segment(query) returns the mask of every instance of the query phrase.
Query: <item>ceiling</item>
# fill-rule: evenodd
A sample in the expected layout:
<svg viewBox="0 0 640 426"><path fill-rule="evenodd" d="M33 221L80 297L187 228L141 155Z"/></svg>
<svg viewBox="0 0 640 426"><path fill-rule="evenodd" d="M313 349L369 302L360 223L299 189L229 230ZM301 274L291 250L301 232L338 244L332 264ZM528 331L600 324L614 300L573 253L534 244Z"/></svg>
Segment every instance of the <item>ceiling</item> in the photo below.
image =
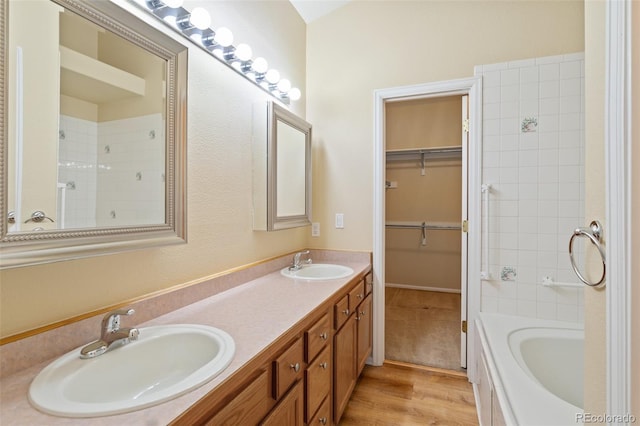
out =
<svg viewBox="0 0 640 426"><path fill-rule="evenodd" d="M290 0L293 5L307 24L347 4L351 0Z"/></svg>

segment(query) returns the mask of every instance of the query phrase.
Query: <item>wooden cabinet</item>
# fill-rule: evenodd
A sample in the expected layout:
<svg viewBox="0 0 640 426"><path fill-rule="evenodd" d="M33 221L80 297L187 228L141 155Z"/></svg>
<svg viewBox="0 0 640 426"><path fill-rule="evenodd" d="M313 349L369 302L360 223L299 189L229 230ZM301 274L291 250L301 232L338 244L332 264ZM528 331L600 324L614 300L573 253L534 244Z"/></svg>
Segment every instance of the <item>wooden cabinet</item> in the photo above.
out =
<svg viewBox="0 0 640 426"><path fill-rule="evenodd" d="M355 361L356 351L356 323L354 315L350 315L343 327L335 334L334 342L334 420L337 424L347 404L356 381Z"/></svg>
<svg viewBox="0 0 640 426"><path fill-rule="evenodd" d="M322 404L316 413L312 418L308 420L307 425L312 426L319 426L324 425L331 424L331 397L326 397Z"/></svg>
<svg viewBox="0 0 640 426"><path fill-rule="evenodd" d="M372 310L372 297L370 293L358 307L355 318L357 322L357 364L356 373L359 377L360 372L361 373L372 350L372 334L373 318L371 314Z"/></svg>
<svg viewBox="0 0 640 426"><path fill-rule="evenodd" d="M306 416L305 418L308 422L318 410L323 402L327 399L330 394L333 362L330 348L326 347L317 358L310 363L306 371Z"/></svg>
<svg viewBox="0 0 640 426"><path fill-rule="evenodd" d="M361 372L372 349L372 317L371 312L372 304L371 285L367 285L367 282L372 283L371 273L354 285L346 296L338 301L334 307L334 326L336 330L334 337L334 387L333 400L334 404L333 417L334 423L338 423L353 391L358 377Z"/></svg>
<svg viewBox="0 0 640 426"><path fill-rule="evenodd" d="M302 339L298 338L273 362L274 374L274 399L278 400L291 386L294 381L301 378L304 370L304 349Z"/></svg>
<svg viewBox="0 0 640 426"><path fill-rule="evenodd" d="M305 332L306 350L306 356L305 360L309 362L324 348L327 346L331 335L331 331L330 318L328 314L325 314L312 326Z"/></svg>
<svg viewBox="0 0 640 426"><path fill-rule="evenodd" d="M243 386L241 391L226 405L203 424L214 426L233 426L242 424L251 425L258 424L261 420L269 411L274 404L274 402L271 396L270 376L266 370L262 370L256 378Z"/></svg>
<svg viewBox="0 0 640 426"><path fill-rule="evenodd" d="M259 424L266 426L304 426L303 415L303 403L304 395L302 382L300 380L278 404L264 420ZM237 423L241 425L246 423Z"/></svg>
<svg viewBox="0 0 640 426"><path fill-rule="evenodd" d="M348 402L358 377L371 351L371 297L370 274L351 282L305 317L219 386L171 423L175 425L272 425L277 426L330 425L337 424Z"/></svg>

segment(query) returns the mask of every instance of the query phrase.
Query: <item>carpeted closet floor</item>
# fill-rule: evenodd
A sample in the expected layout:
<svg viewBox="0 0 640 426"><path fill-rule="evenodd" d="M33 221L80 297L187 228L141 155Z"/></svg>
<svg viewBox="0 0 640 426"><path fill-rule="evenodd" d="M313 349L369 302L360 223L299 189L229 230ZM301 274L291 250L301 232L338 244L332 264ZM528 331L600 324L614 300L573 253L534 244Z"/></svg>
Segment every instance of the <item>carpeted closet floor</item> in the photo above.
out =
<svg viewBox="0 0 640 426"><path fill-rule="evenodd" d="M459 371L464 371L460 365L460 313L461 295L457 293L447 293L386 287L385 334L385 359Z"/></svg>

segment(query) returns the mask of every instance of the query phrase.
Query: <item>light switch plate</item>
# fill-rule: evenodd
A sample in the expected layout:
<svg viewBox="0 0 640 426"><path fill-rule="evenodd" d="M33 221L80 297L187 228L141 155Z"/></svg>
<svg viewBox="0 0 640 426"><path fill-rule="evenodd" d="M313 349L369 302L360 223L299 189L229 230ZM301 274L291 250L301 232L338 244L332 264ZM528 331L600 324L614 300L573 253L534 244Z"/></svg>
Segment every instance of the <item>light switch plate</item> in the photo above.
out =
<svg viewBox="0 0 640 426"><path fill-rule="evenodd" d="M344 214L342 213L337 213L335 219L335 227L339 229L345 228L344 227Z"/></svg>
<svg viewBox="0 0 640 426"><path fill-rule="evenodd" d="M312 225L311 233L312 237L319 237L320 235L320 223L316 222L315 221Z"/></svg>

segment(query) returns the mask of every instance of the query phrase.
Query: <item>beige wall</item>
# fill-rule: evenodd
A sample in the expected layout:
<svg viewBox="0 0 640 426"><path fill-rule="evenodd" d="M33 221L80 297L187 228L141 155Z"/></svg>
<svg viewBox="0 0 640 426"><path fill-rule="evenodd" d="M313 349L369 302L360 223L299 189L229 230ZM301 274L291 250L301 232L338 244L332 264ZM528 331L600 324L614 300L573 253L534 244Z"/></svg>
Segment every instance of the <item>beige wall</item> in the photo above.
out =
<svg viewBox="0 0 640 426"><path fill-rule="evenodd" d="M640 218L640 124L640 76L640 21L640 6L639 2L632 2L632 20L634 24L632 36L632 103L632 119L633 127L632 134L633 142L632 193L633 200L631 217ZM632 360L640 360L640 263L634 262L632 266L632 321ZM640 419L640 364L632 361L632 413ZM640 252L640 226L635 226L633 230L632 243L632 259L637 259Z"/></svg>
<svg viewBox="0 0 640 426"><path fill-rule="evenodd" d="M386 190L386 220L402 222L433 222L460 223L462 214L462 156L429 159L426 163L425 176L421 175L420 161L387 161L386 180L397 182L397 188ZM421 244L421 231L417 229L396 229L388 228L386 234L386 248L385 261L386 283L416 287L460 291L461 263L461 240L459 231L439 230L427 230L425 246ZM462 100L460 96L441 98L433 98L387 103L385 113L385 137L387 150L460 146L462 131Z"/></svg>
<svg viewBox="0 0 640 426"><path fill-rule="evenodd" d="M586 143L585 164L586 173L585 190L586 199L585 214L586 221L598 220L605 226L605 193L604 134L605 89L605 3L601 1L586 1L585 6L585 124ZM600 288L585 288L585 351L584 404L585 412L601 415L606 413L606 322L605 290ZM590 272L595 276L601 273L601 268L599 254L594 250L587 253L587 259L590 263Z"/></svg>
<svg viewBox="0 0 640 426"><path fill-rule="evenodd" d="M468 1L356 1L308 25L307 44L308 120L314 124L314 220L322 224L322 235L311 240L312 246L371 250L373 243L372 193L373 171L373 90L378 89L473 76L474 65L584 51L584 26L583 3L579 1ZM344 213L345 228L336 230L333 226L335 213Z"/></svg>
<svg viewBox="0 0 640 426"><path fill-rule="evenodd" d="M17 132L15 121L18 96L16 88L17 71L15 67L17 63L17 47L22 48L22 98L23 122L22 129L24 158L31 160L22 162L22 193L20 217L16 218L16 225L11 227L16 231L16 226L20 226L20 230L29 230L37 227L32 223L23 223L34 211L41 210L56 221L57 175L57 156L58 112L59 108L56 96L59 78L58 57L58 16L60 7L50 2L40 6L34 2L17 2L9 11L9 19L30 23L29 25L9 26L7 53L8 57L8 114L13 120L8 122L8 153L11 157L9 171L8 187L14 189L16 184L16 174L15 159ZM8 211L19 211L14 196L16 192L12 190L8 200ZM44 222L36 226L46 228L51 227L50 222ZM38 28L39 32L35 33L32 28Z"/></svg>
<svg viewBox="0 0 640 426"><path fill-rule="evenodd" d="M308 227L268 233L252 231L251 149L252 103L267 100L266 94L196 47L189 46L188 149L188 218L188 244L150 249L65 262L0 271L0 335L4 337L164 289L252 262L297 250L307 244ZM288 2L245 1L241 2L203 2L217 20L225 20L224 11L236 7L248 13L238 16L230 14L225 22L231 29L237 22L239 28L252 27L262 35L254 47L257 54L264 56L305 93L305 24ZM304 97L291 108L304 117ZM251 38L240 30L236 32L237 40L253 43ZM260 44L266 47L259 51Z"/></svg>

